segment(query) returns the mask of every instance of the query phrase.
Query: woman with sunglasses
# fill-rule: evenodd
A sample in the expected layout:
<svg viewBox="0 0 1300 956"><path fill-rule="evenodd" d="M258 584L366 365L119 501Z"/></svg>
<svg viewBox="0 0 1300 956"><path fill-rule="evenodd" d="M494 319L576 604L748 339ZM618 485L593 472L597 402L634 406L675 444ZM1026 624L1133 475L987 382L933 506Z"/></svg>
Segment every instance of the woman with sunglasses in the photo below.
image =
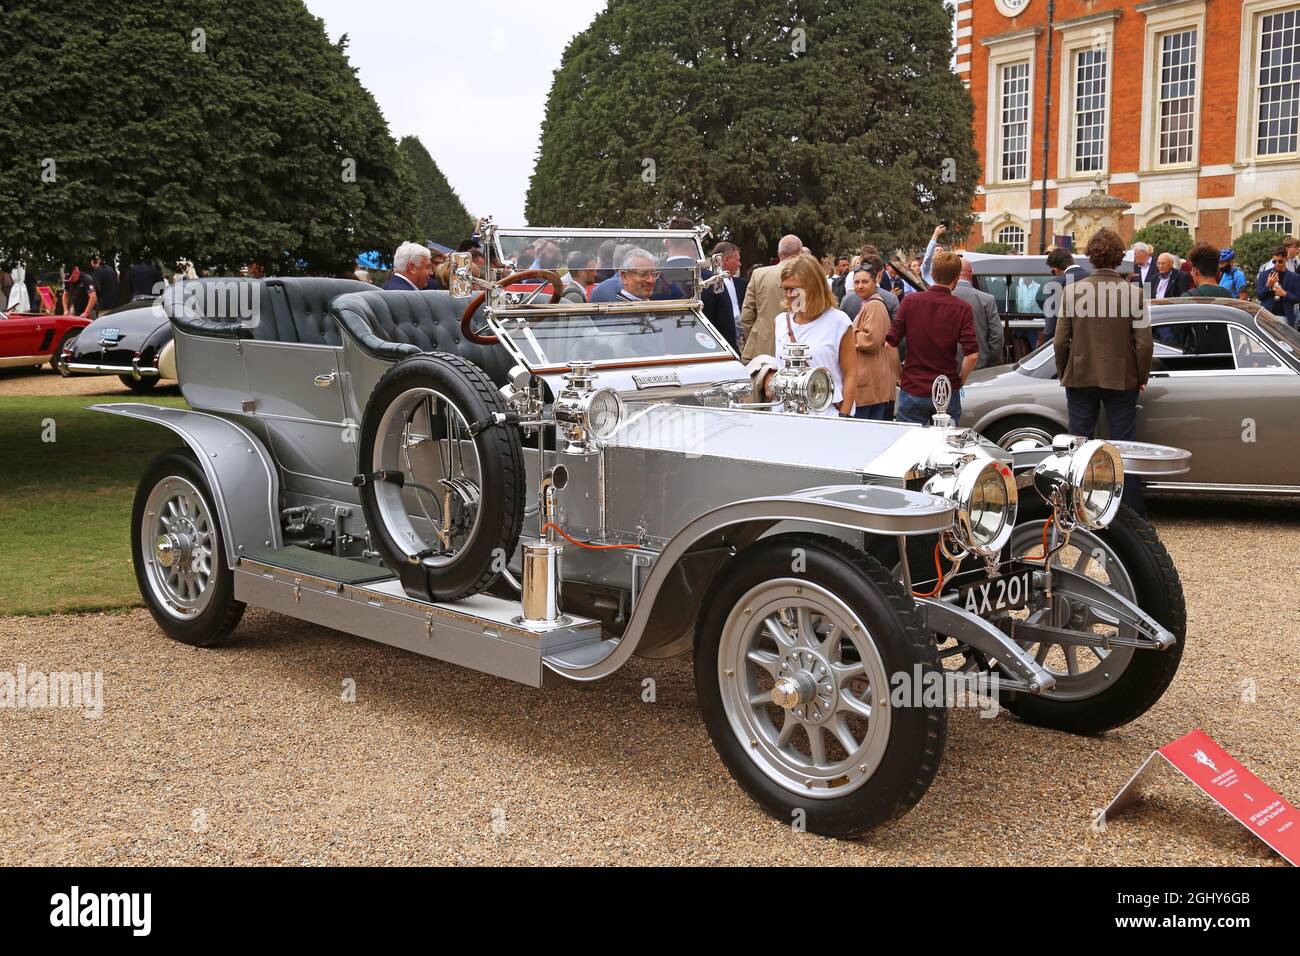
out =
<svg viewBox="0 0 1300 956"><path fill-rule="evenodd" d="M785 368L787 347L791 343L808 344L810 365L825 367L831 375L834 385L833 401L821 415L848 417L853 414L856 385L856 356L849 317L837 307L819 262L810 255L801 255L783 262L780 278L788 309L774 318L779 366ZM770 375L764 387L768 397L772 399Z"/></svg>

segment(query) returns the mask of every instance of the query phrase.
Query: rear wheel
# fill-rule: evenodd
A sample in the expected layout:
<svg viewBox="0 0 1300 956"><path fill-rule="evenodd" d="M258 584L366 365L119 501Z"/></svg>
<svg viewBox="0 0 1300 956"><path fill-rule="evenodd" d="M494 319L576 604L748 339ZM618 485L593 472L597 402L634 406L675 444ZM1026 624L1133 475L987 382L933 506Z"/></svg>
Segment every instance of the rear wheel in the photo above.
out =
<svg viewBox="0 0 1300 956"><path fill-rule="evenodd" d="M168 636L183 643L206 647L218 642L236 627L246 606L234 599L233 576L226 561L221 527L208 484L195 456L186 448L163 453L150 464L138 486L133 506L132 527L133 563L141 595L155 620Z"/></svg>
<svg viewBox="0 0 1300 956"><path fill-rule="evenodd" d="M909 678L938 671L935 647L922 632L911 600L877 562L830 538L794 534L763 539L730 562L712 588L696 629L695 678L702 716L719 756L746 792L770 814L790 824L802 818L808 830L828 836L853 839L909 810L922 797L938 770L948 718L942 704L922 706L919 699L897 708L890 699L892 677L904 673Z"/></svg>
<svg viewBox="0 0 1300 956"><path fill-rule="evenodd" d="M152 391L157 384L159 380L157 376L141 376L138 380L130 375L119 375L119 380L132 392L136 394L144 394Z"/></svg>
<svg viewBox="0 0 1300 956"><path fill-rule="evenodd" d="M67 345L78 337L80 330L70 330L64 334L56 346L49 360L49 364L52 369L58 370L58 363L64 349Z"/></svg>

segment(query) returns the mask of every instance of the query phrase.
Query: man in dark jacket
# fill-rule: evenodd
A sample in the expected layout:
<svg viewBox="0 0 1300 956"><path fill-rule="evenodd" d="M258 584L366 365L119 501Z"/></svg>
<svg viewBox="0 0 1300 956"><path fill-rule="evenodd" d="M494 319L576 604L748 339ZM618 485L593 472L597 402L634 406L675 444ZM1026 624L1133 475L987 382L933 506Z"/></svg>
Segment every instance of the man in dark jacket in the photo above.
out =
<svg viewBox="0 0 1300 956"><path fill-rule="evenodd" d="M1161 253L1157 260L1157 270L1153 273L1144 290L1149 299L1168 299L1181 297L1190 286L1191 282L1189 275L1176 267L1173 255L1169 253Z"/></svg>
<svg viewBox="0 0 1300 956"><path fill-rule="evenodd" d="M1290 271L1287 266L1287 248L1279 246L1274 250L1272 258L1272 268L1261 273L1257 283L1257 295L1262 306L1274 315L1293 326L1297 326L1296 310L1300 303L1300 274Z"/></svg>
<svg viewBox="0 0 1300 956"><path fill-rule="evenodd" d="M98 300L98 307L101 312L117 307L120 303L119 296L119 281L115 270L107 264L99 253L95 253L89 260L91 279L95 286Z"/></svg>
<svg viewBox="0 0 1300 956"><path fill-rule="evenodd" d="M740 251L735 244L724 241L716 244L710 253L722 255L723 270L728 275L722 286L703 290L701 298L704 314L734 348L738 348L737 330L739 325L740 313L745 297L746 281L740 274L742 265Z"/></svg>
<svg viewBox="0 0 1300 956"><path fill-rule="evenodd" d="M431 253L427 246L410 241L402 243L395 253L392 273L382 288L386 290L407 291L422 291L426 289L433 270Z"/></svg>

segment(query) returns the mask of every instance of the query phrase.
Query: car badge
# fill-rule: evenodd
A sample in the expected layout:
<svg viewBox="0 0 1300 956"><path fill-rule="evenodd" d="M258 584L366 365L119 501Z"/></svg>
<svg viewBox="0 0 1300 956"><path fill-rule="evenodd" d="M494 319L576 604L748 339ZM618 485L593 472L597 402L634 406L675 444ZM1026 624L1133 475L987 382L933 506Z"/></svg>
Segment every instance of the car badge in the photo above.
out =
<svg viewBox="0 0 1300 956"><path fill-rule="evenodd" d="M933 381L931 395L934 412L932 424L938 427L946 427L951 424L951 419L947 412L952 396L952 387L950 379L946 376L940 375Z"/></svg>
<svg viewBox="0 0 1300 956"><path fill-rule="evenodd" d="M655 373L633 373L632 377L638 390L663 386L680 386L681 382L676 372L659 372Z"/></svg>

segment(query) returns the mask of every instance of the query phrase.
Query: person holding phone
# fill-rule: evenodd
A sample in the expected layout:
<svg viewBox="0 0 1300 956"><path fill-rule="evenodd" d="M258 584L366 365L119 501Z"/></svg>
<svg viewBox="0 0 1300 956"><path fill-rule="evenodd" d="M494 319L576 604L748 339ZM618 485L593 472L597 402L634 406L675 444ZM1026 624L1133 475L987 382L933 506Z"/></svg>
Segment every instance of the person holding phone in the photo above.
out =
<svg viewBox="0 0 1300 956"><path fill-rule="evenodd" d="M1261 305L1274 315L1282 319L1292 326L1296 326L1296 311L1300 303L1300 275L1287 269L1287 249L1280 245L1272 253L1272 267L1261 273L1257 282L1257 296Z"/></svg>

